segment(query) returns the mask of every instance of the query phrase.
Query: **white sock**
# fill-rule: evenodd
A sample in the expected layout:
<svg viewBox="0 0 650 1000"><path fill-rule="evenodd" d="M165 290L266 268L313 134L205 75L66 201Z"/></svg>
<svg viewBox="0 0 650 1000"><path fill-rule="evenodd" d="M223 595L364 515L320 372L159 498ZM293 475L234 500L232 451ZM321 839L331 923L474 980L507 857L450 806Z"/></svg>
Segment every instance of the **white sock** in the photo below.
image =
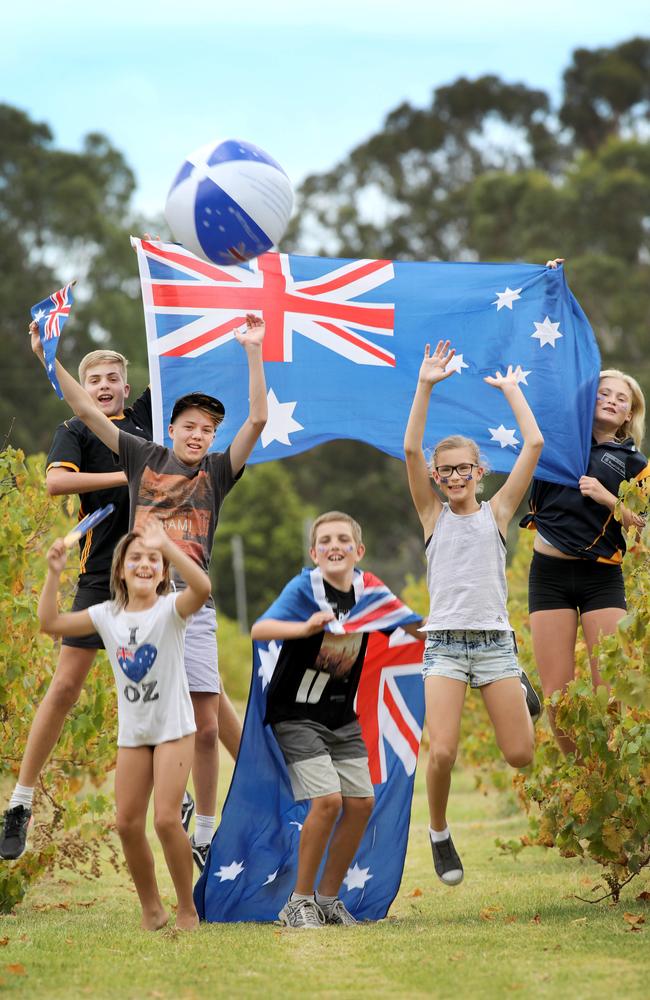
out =
<svg viewBox="0 0 650 1000"><path fill-rule="evenodd" d="M207 816L195 814L195 821L194 844L201 846L211 843L215 824L215 816Z"/></svg>
<svg viewBox="0 0 650 1000"><path fill-rule="evenodd" d="M312 901L314 900L314 894L304 894L296 893L294 890L290 895L289 899L293 902L303 901L307 900Z"/></svg>
<svg viewBox="0 0 650 1000"><path fill-rule="evenodd" d="M34 787L24 786L17 783L15 787L9 803L9 808L11 809L17 806L21 805L27 809L32 810Z"/></svg>
<svg viewBox="0 0 650 1000"><path fill-rule="evenodd" d="M450 832L447 825L443 831L436 831L429 827L429 835L432 843L437 843L445 840L449 838Z"/></svg>
<svg viewBox="0 0 650 1000"><path fill-rule="evenodd" d="M331 907L338 897L336 896L326 896L319 893L321 892L316 891L315 896L316 901L319 906L328 908Z"/></svg>

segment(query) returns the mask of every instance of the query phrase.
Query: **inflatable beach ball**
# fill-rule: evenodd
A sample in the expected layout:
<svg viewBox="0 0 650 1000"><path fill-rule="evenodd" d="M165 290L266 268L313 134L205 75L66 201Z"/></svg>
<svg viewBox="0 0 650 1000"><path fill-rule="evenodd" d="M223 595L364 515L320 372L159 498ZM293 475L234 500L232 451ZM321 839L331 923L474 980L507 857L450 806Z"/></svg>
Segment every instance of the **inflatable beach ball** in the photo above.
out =
<svg viewBox="0 0 650 1000"><path fill-rule="evenodd" d="M260 148L248 142L230 139L210 143L188 155L171 186L165 206L165 216L176 240L197 256L218 264L235 264L251 259L268 250L282 238L293 207L293 189L288 177L280 165Z"/></svg>

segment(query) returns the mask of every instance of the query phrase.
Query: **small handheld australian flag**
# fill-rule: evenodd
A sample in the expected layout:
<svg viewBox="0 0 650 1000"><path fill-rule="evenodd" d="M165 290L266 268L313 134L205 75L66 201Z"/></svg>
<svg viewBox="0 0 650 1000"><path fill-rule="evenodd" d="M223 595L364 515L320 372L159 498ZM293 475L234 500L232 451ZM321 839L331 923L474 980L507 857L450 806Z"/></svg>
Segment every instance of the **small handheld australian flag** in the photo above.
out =
<svg viewBox="0 0 650 1000"><path fill-rule="evenodd" d="M55 361L60 335L69 315L73 300L71 288L74 282L70 282L61 289L55 292L31 308L32 319L38 323L40 339L44 350L45 366L48 377L59 398L64 399L56 376Z"/></svg>

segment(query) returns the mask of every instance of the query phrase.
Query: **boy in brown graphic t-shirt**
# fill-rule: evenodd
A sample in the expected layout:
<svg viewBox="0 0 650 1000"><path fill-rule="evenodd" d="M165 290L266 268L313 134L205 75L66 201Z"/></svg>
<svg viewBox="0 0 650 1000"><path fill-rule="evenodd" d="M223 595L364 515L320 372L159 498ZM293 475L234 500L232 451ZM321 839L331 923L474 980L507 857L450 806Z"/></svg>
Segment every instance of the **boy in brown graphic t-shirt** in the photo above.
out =
<svg viewBox="0 0 650 1000"><path fill-rule="evenodd" d="M198 391L178 399L174 406L168 431L173 443L172 450L121 431L97 409L86 391L56 362L57 375L64 397L78 417L118 456L126 474L130 497L130 525L135 527L152 514L161 520L175 542L207 571L221 503L239 477L267 421L267 401L262 352L265 323L259 318L248 314L245 331L235 330L235 336L246 352L249 369L249 415L225 452L207 454L225 412L221 401ZM201 871L205 863L215 822L218 765L217 748L220 683L217 662L215 609L211 599L188 623L185 647L185 663L197 726L193 771L197 810L193 849L195 860ZM32 349L43 360L38 336L32 338Z"/></svg>

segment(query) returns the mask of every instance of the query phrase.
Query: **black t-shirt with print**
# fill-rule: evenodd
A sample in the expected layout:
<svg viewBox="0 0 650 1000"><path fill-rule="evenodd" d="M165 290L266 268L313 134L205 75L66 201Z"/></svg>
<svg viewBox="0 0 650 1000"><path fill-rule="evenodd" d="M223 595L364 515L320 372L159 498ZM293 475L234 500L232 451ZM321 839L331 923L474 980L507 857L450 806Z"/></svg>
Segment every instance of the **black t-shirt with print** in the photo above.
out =
<svg viewBox="0 0 650 1000"><path fill-rule="evenodd" d="M208 571L214 536L222 503L225 497L244 472L243 467L235 477L232 471L229 446L224 453L208 453L195 465L190 466L178 459L173 450L149 441L145 442L127 433L119 433L119 455L127 475L130 498L130 527L137 527L152 514L159 518L170 538L205 571ZM185 587L185 582L176 571L171 572L178 589ZM214 607L211 596L206 605Z"/></svg>
<svg viewBox="0 0 650 1000"><path fill-rule="evenodd" d="M127 485L80 494L79 519L110 503L116 506L111 515L80 539L80 566L79 586L108 588L113 552L117 542L129 529L129 494ZM58 426L47 459L47 471L52 468L63 468L82 473L112 473L123 469L116 455L78 418L73 417ZM118 428L144 440L150 440L152 436L152 420L150 391L148 387L131 407L126 408L122 417L111 418Z"/></svg>
<svg viewBox="0 0 650 1000"><path fill-rule="evenodd" d="M284 640L268 689L265 723L274 724L282 721L307 719L321 723L331 729L336 729L355 720L354 702L364 661L368 638L367 632L338 635L324 631L309 637ZM324 581L325 594L335 616L340 618L349 612L355 604L354 588L342 593Z"/></svg>
<svg viewBox="0 0 650 1000"><path fill-rule="evenodd" d="M534 479L529 501L530 509L520 523L521 527L536 529L544 540L568 555L604 562L619 563L625 551L625 544L620 524L607 507L581 494L579 489ZM647 477L650 472L647 459L636 447L631 437L621 442L592 443L587 476L598 479L612 495L617 496L621 482Z"/></svg>

